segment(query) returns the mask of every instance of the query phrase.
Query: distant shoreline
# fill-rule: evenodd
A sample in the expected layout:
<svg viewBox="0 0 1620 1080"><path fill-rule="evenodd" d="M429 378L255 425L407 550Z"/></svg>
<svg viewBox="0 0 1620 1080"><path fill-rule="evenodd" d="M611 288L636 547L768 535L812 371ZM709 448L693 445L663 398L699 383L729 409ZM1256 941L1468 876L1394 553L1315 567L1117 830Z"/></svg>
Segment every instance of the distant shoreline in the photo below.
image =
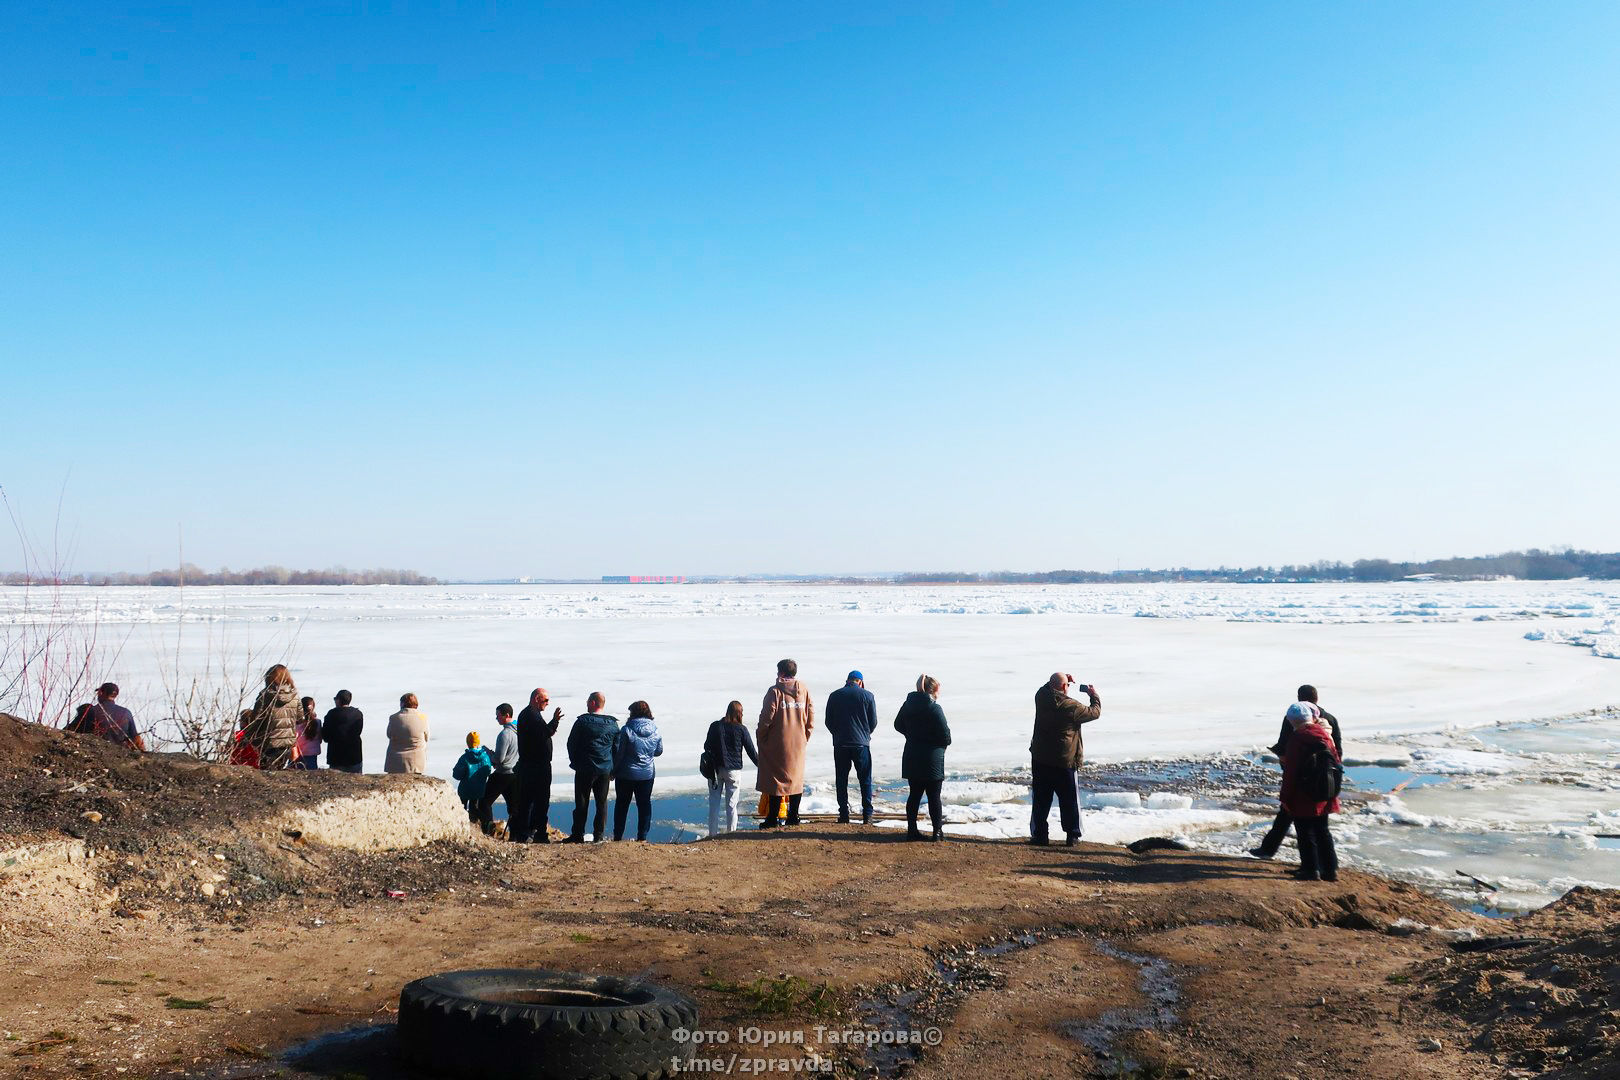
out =
<svg viewBox="0 0 1620 1080"><path fill-rule="evenodd" d="M1406 562L1365 558L1352 563L1321 561L1306 565L1116 570L987 571L911 571L871 574L788 574L687 576L669 575L663 580L625 580L623 574L581 579L508 578L473 580L442 580L407 570L377 569L290 570L276 565L240 571L207 571L192 565L140 574L99 572L77 574L26 572L0 573L0 586L110 586L183 587L188 585L273 586L628 585L740 584L745 585L1013 585L1178 583L1201 584L1280 584L1414 582L1620 580L1620 553L1530 550L1491 555Z"/></svg>

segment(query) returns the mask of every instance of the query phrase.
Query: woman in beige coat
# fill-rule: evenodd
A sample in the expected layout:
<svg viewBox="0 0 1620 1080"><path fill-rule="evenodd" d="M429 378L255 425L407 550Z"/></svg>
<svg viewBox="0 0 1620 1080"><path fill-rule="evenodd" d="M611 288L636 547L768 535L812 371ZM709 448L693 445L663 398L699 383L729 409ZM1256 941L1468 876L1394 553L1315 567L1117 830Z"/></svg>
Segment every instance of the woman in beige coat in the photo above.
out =
<svg viewBox="0 0 1620 1080"><path fill-rule="evenodd" d="M803 792L806 747L814 725L814 710L810 692L797 678L797 663L789 658L778 662L778 678L766 694L756 730L758 749L758 777L755 788L771 800L759 828L798 824L800 800ZM785 800L787 813L785 823L781 817Z"/></svg>
<svg viewBox="0 0 1620 1080"><path fill-rule="evenodd" d="M429 737L428 717L417 708L419 703L415 694L407 693L400 698L400 711L389 717L386 730L389 745L385 759L384 773L425 773L426 747Z"/></svg>

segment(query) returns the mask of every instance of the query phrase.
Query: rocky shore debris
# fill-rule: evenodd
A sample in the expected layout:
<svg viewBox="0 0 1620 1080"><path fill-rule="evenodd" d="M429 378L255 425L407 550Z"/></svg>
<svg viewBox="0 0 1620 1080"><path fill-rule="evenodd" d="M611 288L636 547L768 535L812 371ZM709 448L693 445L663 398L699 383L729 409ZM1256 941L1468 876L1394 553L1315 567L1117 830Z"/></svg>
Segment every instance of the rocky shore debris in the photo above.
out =
<svg viewBox="0 0 1620 1080"><path fill-rule="evenodd" d="M1548 907L1523 919L1523 929L1543 933L1479 938L1453 943L1457 956L1432 963L1413 978L1431 986L1433 1003L1476 1026L1475 1048L1496 1054L1512 1066L1533 1073L1551 1068L1570 1069L1569 1075L1608 1075L1620 1057L1620 892L1577 887Z"/></svg>

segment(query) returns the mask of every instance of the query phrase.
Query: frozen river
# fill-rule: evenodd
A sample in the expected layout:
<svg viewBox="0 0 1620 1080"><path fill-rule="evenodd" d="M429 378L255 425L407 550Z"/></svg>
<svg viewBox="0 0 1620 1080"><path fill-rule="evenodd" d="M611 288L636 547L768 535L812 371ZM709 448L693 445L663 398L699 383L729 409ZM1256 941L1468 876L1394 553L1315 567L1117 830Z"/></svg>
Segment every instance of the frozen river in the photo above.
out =
<svg viewBox="0 0 1620 1080"><path fill-rule="evenodd" d="M780 657L794 657L819 706L852 667L863 671L884 719L872 751L879 776L896 776L901 741L887 723L920 672L936 675L954 737L946 765L964 781L1025 766L1034 691L1054 669L1098 684L1104 717L1086 729L1088 757L1110 761L1251 752L1271 742L1296 685L1312 681L1345 727L1348 758L1378 762L1433 780L1346 818L1347 853L1406 869L1447 846L1415 838L1464 826L1524 839L1523 882L1620 882L1619 855L1584 837L1620 811L1620 731L1602 718L1566 719L1620 704L1620 583L1548 583L916 587L765 585L69 589L66 603L98 621L100 640L119 649L104 675L120 683L144 728L162 717L160 667L196 668L206 659L290 663L299 688L326 707L337 689L348 688L367 715L366 765L381 767L384 722L402 692L416 692L432 723L430 770L447 775L469 729L494 737L493 707L503 700L521 708L531 687L543 684L570 717L599 689L617 715L636 697L650 701L667 744L658 786L667 791L700 787L695 766L706 727L736 698L754 714ZM1101 840L1112 821L1126 832L1204 830L1212 843L1243 843L1230 818L1198 817L1199 809L1097 807L1089 830ZM1021 829L1013 792L962 803L962 830L1011 834ZM814 783L830 774L830 746L818 731L808 774ZM0 622L24 619L22 590L0 589ZM1538 737L1496 735L1502 725L1527 725ZM1501 873L1499 841L1485 861Z"/></svg>

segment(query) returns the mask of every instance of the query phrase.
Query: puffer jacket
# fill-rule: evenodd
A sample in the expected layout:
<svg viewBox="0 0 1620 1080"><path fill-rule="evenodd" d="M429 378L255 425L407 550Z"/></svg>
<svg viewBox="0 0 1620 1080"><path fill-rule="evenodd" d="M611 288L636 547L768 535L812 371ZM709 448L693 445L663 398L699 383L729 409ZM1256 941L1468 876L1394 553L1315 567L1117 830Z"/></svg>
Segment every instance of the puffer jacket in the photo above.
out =
<svg viewBox="0 0 1620 1080"><path fill-rule="evenodd" d="M288 683L262 689L256 699L247 728L248 738L261 755L271 756L295 747L303 720L300 698L294 685Z"/></svg>
<svg viewBox="0 0 1620 1080"><path fill-rule="evenodd" d="M617 779L632 780L649 780L655 777L655 758L663 753L663 743L654 722L649 718L633 717L628 720L615 738L613 752L613 774Z"/></svg>
<svg viewBox="0 0 1620 1080"><path fill-rule="evenodd" d="M1090 695L1090 705L1083 705L1077 700L1057 691L1047 682L1035 694L1036 713L1030 751L1032 763L1063 768L1078 768L1083 764L1084 754L1081 726L1100 717L1100 699L1094 691Z"/></svg>

